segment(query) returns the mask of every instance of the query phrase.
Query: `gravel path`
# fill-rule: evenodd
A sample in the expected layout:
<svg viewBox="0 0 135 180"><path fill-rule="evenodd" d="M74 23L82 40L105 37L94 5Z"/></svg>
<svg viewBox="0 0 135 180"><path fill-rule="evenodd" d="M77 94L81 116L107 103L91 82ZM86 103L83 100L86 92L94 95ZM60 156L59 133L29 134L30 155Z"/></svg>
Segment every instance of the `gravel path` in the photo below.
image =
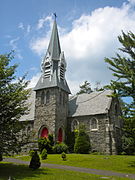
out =
<svg viewBox="0 0 135 180"><path fill-rule="evenodd" d="M135 179L135 174L130 174L115 172L103 170L92 169L88 168L75 167L71 166L63 165L51 164L43 163L42 162L41 167L45 167L59 169L69 170L73 171L77 171L87 173L99 175L108 176L112 176L127 177L133 179ZM2 161L6 162L10 162L16 164L22 164L29 165L29 162L27 161L23 161L18 159L10 158L6 158Z"/></svg>

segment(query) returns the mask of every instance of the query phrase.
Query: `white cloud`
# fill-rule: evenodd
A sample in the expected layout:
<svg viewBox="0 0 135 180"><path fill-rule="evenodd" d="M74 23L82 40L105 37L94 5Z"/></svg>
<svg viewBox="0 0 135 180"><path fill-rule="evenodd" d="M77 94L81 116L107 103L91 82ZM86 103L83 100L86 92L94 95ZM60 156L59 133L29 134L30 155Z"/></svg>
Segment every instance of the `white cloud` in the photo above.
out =
<svg viewBox="0 0 135 180"><path fill-rule="evenodd" d="M29 25L27 25L27 30L26 30L28 34L30 32L31 28L31 26Z"/></svg>
<svg viewBox="0 0 135 180"><path fill-rule="evenodd" d="M24 25L21 21L18 26L18 28L24 30Z"/></svg>
<svg viewBox="0 0 135 180"><path fill-rule="evenodd" d="M54 22L52 20L52 16L46 16L48 17L43 17L38 20L37 28L38 30L44 27L45 22L47 22L47 21L51 23Z"/></svg>
<svg viewBox="0 0 135 180"><path fill-rule="evenodd" d="M19 49L17 45L18 40L19 42L20 37L18 37L9 41L9 44L11 47L13 51L14 49L16 57L19 59L23 59L23 58Z"/></svg>
<svg viewBox="0 0 135 180"><path fill-rule="evenodd" d="M75 88L77 91L77 81L79 85L81 81L89 80L93 85L97 81L101 81L101 84L107 84L112 77L111 71L107 69L107 65L104 61L104 57L110 57L114 56L116 51L118 51L118 47L120 47L120 43L118 41L117 36L120 35L122 30L125 32L130 31L135 32L135 11L133 11L133 7L135 4L135 0L129 0L129 2L123 4L121 8L112 7L106 6L108 7L100 8L95 10L89 15L84 14L78 19L73 21L71 31L60 34L61 46L65 53L65 57L67 58L67 62L68 66L67 71L67 78L71 88L75 93ZM40 55L45 53L45 49L47 48L50 37L49 35L50 29L45 37L40 37L31 43L31 49ZM42 28L45 21L45 17L44 21L40 21L40 25L39 28Z"/></svg>

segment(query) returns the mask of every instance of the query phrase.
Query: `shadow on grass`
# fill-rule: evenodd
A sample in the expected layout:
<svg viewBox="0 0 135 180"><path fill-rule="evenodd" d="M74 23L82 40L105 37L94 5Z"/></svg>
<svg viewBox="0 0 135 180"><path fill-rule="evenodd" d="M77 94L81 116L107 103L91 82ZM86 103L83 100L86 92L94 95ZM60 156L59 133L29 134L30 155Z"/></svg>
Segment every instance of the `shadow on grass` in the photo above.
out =
<svg viewBox="0 0 135 180"><path fill-rule="evenodd" d="M135 161L131 161L131 163L130 161L128 167L132 167L135 168Z"/></svg>
<svg viewBox="0 0 135 180"><path fill-rule="evenodd" d="M44 175L48 175L50 174L51 176L52 172L51 174L49 170L44 168L45 169L40 169L40 168L36 170L34 170L30 169L27 165L16 165L9 163L0 163L0 180L6 180L10 177L9 176L16 180L17 179L31 178L40 176L41 174Z"/></svg>

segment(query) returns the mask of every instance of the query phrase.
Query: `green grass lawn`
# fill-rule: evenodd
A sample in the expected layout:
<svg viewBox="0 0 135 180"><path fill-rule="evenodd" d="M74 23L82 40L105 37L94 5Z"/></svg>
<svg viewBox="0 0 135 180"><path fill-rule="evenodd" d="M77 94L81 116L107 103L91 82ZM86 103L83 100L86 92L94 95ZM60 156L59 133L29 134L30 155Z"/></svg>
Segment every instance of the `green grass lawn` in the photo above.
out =
<svg viewBox="0 0 135 180"><path fill-rule="evenodd" d="M10 163L8 163L0 162L0 180L8 180L9 175L10 176L16 180L86 180L101 180L104 176L93 175L85 173L69 171L56 169L44 168L40 168L36 170L32 170L27 167L29 166L23 165L14 165ZM110 180L121 180L128 179L128 178L110 177L107 178Z"/></svg>
<svg viewBox="0 0 135 180"><path fill-rule="evenodd" d="M62 161L61 156L62 155L54 154L56 155L51 154L53 155L48 155L48 157L47 159L42 161L44 163L58 164L63 165L67 165L79 167L84 167L88 168L97 169L109 170L118 172L129 173L135 173L135 156L115 155L108 156L102 155L98 155L80 154L67 154L67 161ZM23 160L30 161L30 157L28 156L24 156L20 157L17 157Z"/></svg>

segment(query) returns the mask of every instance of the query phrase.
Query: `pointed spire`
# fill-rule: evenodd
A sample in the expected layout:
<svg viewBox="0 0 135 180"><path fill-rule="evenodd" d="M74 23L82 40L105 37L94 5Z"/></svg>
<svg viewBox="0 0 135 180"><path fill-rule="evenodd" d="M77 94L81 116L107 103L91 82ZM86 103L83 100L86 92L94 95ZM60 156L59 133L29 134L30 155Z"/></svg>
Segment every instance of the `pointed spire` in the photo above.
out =
<svg viewBox="0 0 135 180"><path fill-rule="evenodd" d="M59 60L59 59L61 52L60 44L59 39L58 31L57 27L56 18L55 18L52 31L51 37L47 51L47 55L48 53L50 57L52 60Z"/></svg>

